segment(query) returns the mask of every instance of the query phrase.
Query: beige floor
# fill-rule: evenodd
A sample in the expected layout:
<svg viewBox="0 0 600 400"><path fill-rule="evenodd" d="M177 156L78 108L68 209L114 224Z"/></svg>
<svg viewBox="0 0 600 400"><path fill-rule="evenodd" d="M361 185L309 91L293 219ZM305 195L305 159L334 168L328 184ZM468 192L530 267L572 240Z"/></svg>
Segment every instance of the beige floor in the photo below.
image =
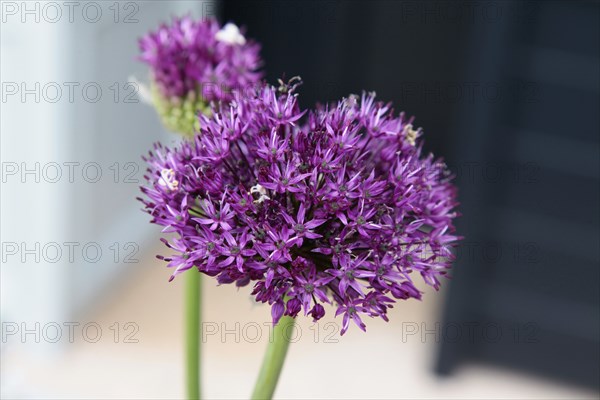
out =
<svg viewBox="0 0 600 400"><path fill-rule="evenodd" d="M336 333L338 320L327 318L315 327L308 319L302 319L299 326L297 342L292 344L276 395L279 399L332 398L340 399L455 398L474 398L565 399L598 398L598 393L552 382L510 371L479 366L463 367L450 378L441 379L430 373L434 358L435 342L431 336L424 341L418 335L402 338L403 325L434 327L439 302L443 297L428 292L423 302L413 301L402 303L392 310L389 324L375 319L368 321L368 332L364 334L354 327L342 338ZM80 322L95 321L103 328L103 337L96 343L88 343L76 334L75 344L66 346L65 351L46 356L33 356L16 349L3 357L3 383L17 387L22 398L169 399L183 398L182 365L181 295L182 279L167 284L168 273L161 262L154 260L135 266L135 275L110 294L109 300ZM204 279L203 286L206 311L204 315L206 338L203 349L204 380L203 391L206 398L248 398L269 332L269 309L251 302L248 289L237 290L230 286L217 287L213 280ZM124 343L124 325L133 321L140 328L134 337L139 343ZM119 321L121 334L116 344L110 326Z"/></svg>

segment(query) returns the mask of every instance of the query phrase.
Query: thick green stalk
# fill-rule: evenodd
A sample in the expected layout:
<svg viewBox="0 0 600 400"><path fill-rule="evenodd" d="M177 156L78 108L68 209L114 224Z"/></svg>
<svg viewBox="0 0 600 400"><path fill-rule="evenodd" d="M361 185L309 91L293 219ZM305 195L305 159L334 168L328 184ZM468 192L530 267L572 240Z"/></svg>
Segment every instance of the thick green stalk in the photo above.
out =
<svg viewBox="0 0 600 400"><path fill-rule="evenodd" d="M200 399L200 299L200 292L201 274L194 269L184 274L185 284L185 352L186 374L186 390L187 398L192 400Z"/></svg>
<svg viewBox="0 0 600 400"><path fill-rule="evenodd" d="M274 328L272 340L270 339L254 389L252 396L252 400L259 400L272 399L286 356L291 338L293 338L293 331L295 319L288 316L283 316Z"/></svg>

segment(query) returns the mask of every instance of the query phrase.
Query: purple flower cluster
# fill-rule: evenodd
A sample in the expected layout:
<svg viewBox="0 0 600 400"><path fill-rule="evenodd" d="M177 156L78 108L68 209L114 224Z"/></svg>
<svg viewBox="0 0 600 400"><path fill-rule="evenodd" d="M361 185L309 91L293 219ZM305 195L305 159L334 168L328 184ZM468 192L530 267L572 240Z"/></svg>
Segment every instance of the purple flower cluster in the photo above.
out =
<svg viewBox="0 0 600 400"><path fill-rule="evenodd" d="M199 91L206 101L219 100L230 101L232 89L255 85L260 81L262 74L258 71L262 62L259 55L260 47L257 43L245 39L234 24L228 24L221 28L215 19L194 20L190 17L176 18L171 25L163 25L155 32L151 32L140 39L139 44L141 52L140 59L151 67L153 80L157 85L163 96L170 98L174 97L181 98L185 97L191 92L195 93Z"/></svg>
<svg viewBox="0 0 600 400"><path fill-rule="evenodd" d="M172 149L157 145L146 160L149 165L144 203L154 222L165 227L163 232L174 232L177 236L170 242L163 240L177 254L165 259L175 270L171 278L189 268L215 277L219 283L254 284L252 293L258 301L270 304L274 323L283 315L297 316L301 311L317 320L325 315L324 302L337 305L336 315L343 314L342 335L352 320L364 331L361 316L380 317L387 321L387 311L397 299L421 298L421 292L413 285L412 272L419 273L426 283L437 289L453 258L451 248L458 237L454 235L456 191L445 165L431 155L422 156L421 130L413 130L412 119L403 114L395 115L389 104L377 102L374 95L350 96L337 104L307 113L299 108L294 86L288 84L281 87L265 86L252 91L236 92L232 103L214 109L211 116L201 116L201 129L192 142L187 141Z"/></svg>

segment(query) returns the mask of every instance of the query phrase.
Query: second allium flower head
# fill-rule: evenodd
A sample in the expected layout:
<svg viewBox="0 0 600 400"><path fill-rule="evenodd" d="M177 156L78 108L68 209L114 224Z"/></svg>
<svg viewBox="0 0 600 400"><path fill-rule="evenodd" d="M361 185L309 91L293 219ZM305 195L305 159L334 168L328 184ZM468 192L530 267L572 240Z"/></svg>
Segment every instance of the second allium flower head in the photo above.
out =
<svg viewBox="0 0 600 400"><path fill-rule="evenodd" d="M162 25L156 32L151 32L140 39L139 44L141 52L140 59L149 65L151 70L153 101L167 127L175 131L191 136L197 127L197 112L210 113L210 102L231 101L233 89L240 89L258 84L262 77L261 68L260 46L252 40L247 40L236 26L230 23L222 27L214 19L194 20L190 16L176 19L169 25Z"/></svg>
<svg viewBox="0 0 600 400"><path fill-rule="evenodd" d="M420 298L421 294L413 284L414 273L420 274L426 283L438 289L440 276L446 275L453 257L450 249L454 241L455 190L445 165L431 156L422 156L421 131L413 128L411 119L393 113L389 105L376 101L374 95L352 96L332 106L305 113L297 105L297 95L292 84L279 87L265 86L252 90L234 91L231 103L217 105L209 116L201 116L199 135L173 149L157 146L147 159L149 166L144 203L154 222L165 227L164 232L175 232L177 236L168 246L178 253L166 259L175 270L173 276L190 269L215 277L219 283L254 284L253 293L258 301L270 303L275 323L282 315L296 316L302 311L317 320L325 314L324 303L334 303L337 307L336 314L343 314L342 334L347 331L350 319L364 330L360 315L387 319L386 312L397 299Z"/></svg>

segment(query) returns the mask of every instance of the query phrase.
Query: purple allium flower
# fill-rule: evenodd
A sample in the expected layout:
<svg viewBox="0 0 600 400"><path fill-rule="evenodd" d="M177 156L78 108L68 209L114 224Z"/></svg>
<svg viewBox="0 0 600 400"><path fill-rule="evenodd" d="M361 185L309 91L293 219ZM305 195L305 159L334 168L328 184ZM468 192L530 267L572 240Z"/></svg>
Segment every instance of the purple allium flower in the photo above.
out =
<svg viewBox="0 0 600 400"><path fill-rule="evenodd" d="M454 233L456 191L446 166L431 155L422 155L421 129L413 129L412 121L403 114L395 115L390 105L376 101L374 94L351 96L334 105L311 111L303 122L294 87L284 85L279 88L267 86L244 92L235 92L231 104L215 107L211 116L202 116L200 134L172 149L158 145L147 159L149 166L143 203L153 222L178 235L170 246L178 254L166 259L175 270L173 276L192 268L217 278L219 283L236 283L239 287L254 281L253 294L257 301L271 304L274 323L283 315L295 316L301 312L317 321L326 313L322 303L335 304L337 315L343 315L343 335L352 321L364 330L363 316L387 318L386 313L396 300L422 297L413 282L415 273L420 274L426 283L438 290L440 277L446 275L453 259L451 248L459 238Z"/></svg>
<svg viewBox="0 0 600 400"><path fill-rule="evenodd" d="M181 18L175 18L170 25L161 25L157 31L148 33L138 41L141 53L139 59L150 66L151 73L153 101L167 127L176 131L190 135L198 128L196 116L199 110L204 113L210 112L209 103L215 101L229 101L233 98L232 91L259 84L262 74L259 70L262 64L260 56L260 47L256 42L246 39L234 24L229 23L222 27L213 19L195 20L188 16Z"/></svg>

